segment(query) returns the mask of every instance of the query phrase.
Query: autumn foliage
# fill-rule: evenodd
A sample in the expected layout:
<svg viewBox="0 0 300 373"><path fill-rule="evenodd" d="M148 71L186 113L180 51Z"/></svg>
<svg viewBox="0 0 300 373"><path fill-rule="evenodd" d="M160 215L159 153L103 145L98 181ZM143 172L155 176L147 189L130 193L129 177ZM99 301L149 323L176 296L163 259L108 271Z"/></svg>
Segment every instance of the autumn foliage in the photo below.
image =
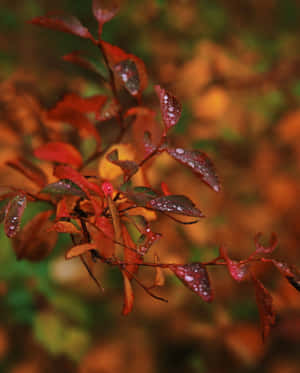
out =
<svg viewBox="0 0 300 373"><path fill-rule="evenodd" d="M69 233L73 244L64 254L67 260L79 257L94 282L102 290L101 279L94 274L94 267L102 264L118 268L124 279L124 303L122 312L125 316L130 313L134 305L133 281L137 283L144 291L157 300L167 301L156 293L156 289L164 284L164 271L169 271L205 302L212 302L215 297L209 267L222 266L237 283L247 281L253 284L261 322L263 339L267 337L275 320L275 311L271 294L256 275L256 267L266 263L273 267L295 288L300 292L300 272L294 267L273 256L277 243L277 235L271 232L269 244L262 244L260 232L255 236L253 254L240 261L231 257L226 246L221 244L217 257L206 262L176 263L161 262L154 248L157 242L164 239L164 232L154 232L152 222L161 214L167 217L175 224L189 225L199 223L205 217L202 211L183 190L183 194L173 194L167 178L161 180L160 188L154 188L150 183L147 174L154 160L164 154L181 164L185 169L194 174L194 184L202 182L211 189L212 193L224 193L218 175L222 173L205 152L176 146L176 138L169 138L169 134L180 120L182 107L175 95L159 85L154 86L153 99L160 108L159 114L153 108L144 106L143 93L148 86L146 66L141 59L102 39L102 29L119 11L118 7L103 8L100 1L94 0L92 7L93 14L98 23L98 39L76 18L58 15L42 16L30 20L32 24L76 35L97 47L106 67L107 75L103 75L78 51L63 56L64 60L95 73L108 94L82 97L76 93L69 92L51 108L45 111L26 158L21 157L7 161L9 167L22 174L35 185L32 189L20 189L11 185L1 189L1 199L7 201L0 214L6 235L11 238L17 259L36 261L42 260L50 254L60 233ZM48 210L39 213L20 230L22 217L28 202L40 202L48 203ZM153 284L145 285L139 272L141 267L153 268ZM82 141L88 141L90 151L87 156L83 156ZM153 251L153 261L148 260Z"/></svg>

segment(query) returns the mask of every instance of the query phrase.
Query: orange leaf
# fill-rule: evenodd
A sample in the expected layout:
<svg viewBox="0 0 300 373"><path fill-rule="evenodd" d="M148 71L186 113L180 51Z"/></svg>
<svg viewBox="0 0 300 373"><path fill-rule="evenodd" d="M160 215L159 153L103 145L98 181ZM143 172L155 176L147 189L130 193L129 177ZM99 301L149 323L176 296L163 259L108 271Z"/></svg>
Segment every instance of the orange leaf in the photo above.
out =
<svg viewBox="0 0 300 373"><path fill-rule="evenodd" d="M70 222L64 221L60 221L58 222L57 222L50 227L49 231L55 231L61 233L79 234L81 233L75 225Z"/></svg>
<svg viewBox="0 0 300 373"><path fill-rule="evenodd" d="M124 283L124 303L122 313L123 315L127 315L131 312L133 307L134 297L132 286L128 276L123 270L122 272Z"/></svg>
<svg viewBox="0 0 300 373"><path fill-rule="evenodd" d="M71 258L79 256L91 250L96 250L96 246L95 244L85 243L83 244L74 246L66 252L66 256L65 254L66 259L71 259Z"/></svg>

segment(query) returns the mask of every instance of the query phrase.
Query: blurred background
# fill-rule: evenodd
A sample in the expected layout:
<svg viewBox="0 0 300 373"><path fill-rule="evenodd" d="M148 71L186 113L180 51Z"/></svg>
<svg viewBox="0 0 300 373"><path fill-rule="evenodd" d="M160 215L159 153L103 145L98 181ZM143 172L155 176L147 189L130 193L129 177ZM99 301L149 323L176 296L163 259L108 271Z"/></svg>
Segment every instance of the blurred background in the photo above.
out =
<svg viewBox="0 0 300 373"><path fill-rule="evenodd" d="M104 27L103 39L143 58L148 70L150 83L145 95L145 104L154 102L153 85L159 83L175 94L183 104L183 115L171 136L171 141L176 145L205 151L214 161L223 186L219 196L207 188L190 172L163 155L154 164L149 176L155 187L165 180L173 193L188 195L208 217L196 225L182 226L160 217L154 224L154 230L163 233L163 237L153 248L160 256L161 261L183 262L208 260L216 256L219 244L225 244L234 259L244 259L254 250L253 237L259 231L264 232L266 239L273 230L279 237L278 257L288 262L300 265L299 173L300 161L300 0L124 0L119 15ZM137 287L134 311L127 317L121 317L122 297L122 279L114 269L100 269L102 281L106 290L103 296L86 273L79 260L65 261L64 252L71 244L67 235L61 234L55 249L47 259L41 262L16 261L15 255L1 227L0 237L0 371L16 373L69 372L92 373L138 372L245 373L298 373L300 369L300 294L272 269L264 266L257 269L258 275L272 294L277 312L277 322L269 341L262 345L254 292L249 284L235 284L223 267L210 270L216 301L208 305L170 276L159 293L169 300L168 304L157 302ZM9 110L11 122L27 134L36 119L32 105L28 105L28 98L48 109L65 93L75 91L87 95L102 92L101 87L82 70L63 61L60 57L75 50L83 50L99 68L103 66L96 49L88 42L70 35L35 27L25 22L33 17L57 10L75 15L96 34L97 26L91 12L91 0L0 0L0 111ZM16 138L7 128L7 115L0 114L0 172L1 184L23 185L24 179L4 165L5 161L15 156L17 151ZM26 209L23 224L47 207L34 203Z"/></svg>

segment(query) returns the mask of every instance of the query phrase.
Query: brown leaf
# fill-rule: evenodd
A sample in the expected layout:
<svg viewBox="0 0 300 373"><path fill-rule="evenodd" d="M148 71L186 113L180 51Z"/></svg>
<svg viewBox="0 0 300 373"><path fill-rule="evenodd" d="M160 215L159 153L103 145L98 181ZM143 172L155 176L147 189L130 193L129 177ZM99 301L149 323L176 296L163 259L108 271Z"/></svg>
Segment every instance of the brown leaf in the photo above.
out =
<svg viewBox="0 0 300 373"><path fill-rule="evenodd" d="M22 230L13 240L13 245L16 255L18 259L25 259L33 261L38 261L43 259L49 255L56 243L57 237L57 233L53 231L51 232L48 231L52 223L49 218L54 211L46 211L38 214L30 221L28 222Z"/></svg>
<svg viewBox="0 0 300 373"><path fill-rule="evenodd" d="M255 287L256 299L257 304L260 316L262 331L263 341L269 336L271 326L275 324L275 312L273 306L273 300L271 295L259 280L252 276Z"/></svg>

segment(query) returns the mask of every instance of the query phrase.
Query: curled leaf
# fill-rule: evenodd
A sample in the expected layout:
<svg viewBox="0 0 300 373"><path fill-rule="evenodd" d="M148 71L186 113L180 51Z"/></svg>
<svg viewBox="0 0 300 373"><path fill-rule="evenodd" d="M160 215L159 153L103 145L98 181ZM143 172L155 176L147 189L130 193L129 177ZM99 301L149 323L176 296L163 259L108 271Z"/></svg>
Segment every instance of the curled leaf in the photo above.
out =
<svg viewBox="0 0 300 373"><path fill-rule="evenodd" d="M79 168L82 164L82 158L80 153L71 145L66 143L58 142L50 142L46 144L39 147L34 150L34 154L37 158L48 161L69 164Z"/></svg>
<svg viewBox="0 0 300 373"><path fill-rule="evenodd" d="M263 285L260 281L253 276L253 281L255 286L256 300L259 312L262 327L262 331L263 341L267 338L270 332L271 327L275 322L275 312L273 306L273 300L271 295Z"/></svg>
<svg viewBox="0 0 300 373"><path fill-rule="evenodd" d="M202 180L215 191L218 192L220 191L221 187L212 162L205 153L198 151L190 151L179 148L174 149L172 148L166 148L167 152L175 159L184 165L192 169L193 172L201 177Z"/></svg>
<svg viewBox="0 0 300 373"><path fill-rule="evenodd" d="M25 195L21 194L20 195L16 195L14 198L9 201L6 207L4 222L4 227L6 235L10 238L14 237L17 233L20 227L20 225L21 219L27 204L27 199Z"/></svg>
<svg viewBox="0 0 300 373"><path fill-rule="evenodd" d="M53 15L49 16L42 16L34 18L29 22L32 24L52 29L69 33L76 35L83 38L88 38L92 39L92 36L86 27L84 27L81 23L76 17L72 16L64 15L66 16L58 15Z"/></svg>
<svg viewBox="0 0 300 373"><path fill-rule="evenodd" d="M226 251L224 247L220 247L220 254L225 260L227 264L230 274L235 281L241 282L245 280L249 275L249 265L248 263L244 263L237 261L231 260L228 256Z"/></svg>
<svg viewBox="0 0 300 373"><path fill-rule="evenodd" d="M204 217L203 213L199 209L195 207L195 205L188 197L181 195L169 195L167 196L163 196L153 199L149 201L147 206L153 209L158 211L179 214L187 216L196 217Z"/></svg>
<svg viewBox="0 0 300 373"><path fill-rule="evenodd" d="M140 87L140 81L137 68L135 63L133 60L127 59L120 62L114 66L114 70L119 77L123 83L128 92L132 95L135 96L139 93Z"/></svg>
<svg viewBox="0 0 300 373"><path fill-rule="evenodd" d="M81 255L91 250L96 250L96 246L95 244L85 243L83 244L74 246L70 249L67 251L65 255L66 259L71 259L74 257L80 256Z"/></svg>
<svg viewBox="0 0 300 373"><path fill-rule="evenodd" d="M133 307L134 297L132 286L128 276L126 272L124 271L122 271L123 278L124 284L124 303L122 313L123 315L127 315L131 312Z"/></svg>
<svg viewBox="0 0 300 373"><path fill-rule="evenodd" d="M213 299L213 295L210 284L209 278L206 267L200 263L189 263L191 264L179 265L174 265L168 266L174 273L183 283L186 286L195 293L201 297L205 301L210 303Z"/></svg>
<svg viewBox="0 0 300 373"><path fill-rule="evenodd" d="M272 253L275 249L278 243L278 239L276 234L274 233L271 234L270 240L268 246L261 245L259 241L262 235L262 233L260 232L258 233L257 233L254 239L256 248L256 253L262 254L260 253L267 254Z"/></svg>
<svg viewBox="0 0 300 373"><path fill-rule="evenodd" d="M162 118L167 132L170 128L171 128L176 125L176 124L179 120L181 113L182 109L181 105L178 101L177 98L163 88L156 84L155 89L157 94L160 102L160 106L162 115Z"/></svg>
<svg viewBox="0 0 300 373"><path fill-rule="evenodd" d="M66 179L63 179L56 182L46 185L41 191L41 193L44 193L56 195L70 195L82 197L86 197L86 196L85 192L74 183L70 180Z"/></svg>
<svg viewBox="0 0 300 373"><path fill-rule="evenodd" d="M117 5L115 1L108 0L110 1L98 0L93 0L92 7L92 9L94 16L101 26L102 25L109 21L116 15L119 10L119 8L118 3Z"/></svg>

